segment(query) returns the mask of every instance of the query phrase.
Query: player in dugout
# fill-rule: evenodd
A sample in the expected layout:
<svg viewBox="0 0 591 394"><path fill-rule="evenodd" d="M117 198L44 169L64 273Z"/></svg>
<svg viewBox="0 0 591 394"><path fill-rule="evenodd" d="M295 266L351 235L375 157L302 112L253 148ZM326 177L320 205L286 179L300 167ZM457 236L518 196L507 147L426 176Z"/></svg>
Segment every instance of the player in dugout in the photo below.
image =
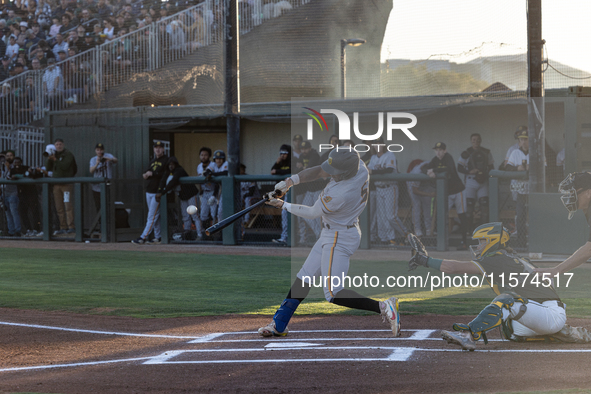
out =
<svg viewBox="0 0 591 394"><path fill-rule="evenodd" d="M474 351L477 341L482 338L488 344L486 332L499 327L503 338L517 342L544 341L552 342L557 341L583 343L591 342L591 335L585 328L569 326L566 322L566 305L561 301L548 276L536 275L534 265L527 260L515 254L508 245L510 234L499 221L480 225L474 230L472 238L478 241L478 245L470 246L475 258L470 261L443 260L430 257L420 240L413 234L408 235L413 255L409 262L409 270L413 270L420 266L431 268L447 274L467 274L485 278L497 296L469 324L457 323L452 326L455 331L442 331L441 336L449 343L459 345L464 350Z"/></svg>
<svg viewBox="0 0 591 394"><path fill-rule="evenodd" d="M308 219L322 218L322 231L296 278L284 301L274 315L272 322L258 330L259 334L265 337L274 336L285 336L288 332L288 323L301 302L307 297L311 287L313 278L323 278L324 295L328 301L337 305L374 312L382 315L383 321L389 323L395 337L400 336L400 327L397 298L392 297L384 301L379 301L365 297L352 290L343 288L343 283L333 284L331 277L341 278L347 275L350 263L350 257L359 247L361 236L358 221L359 216L367 204L369 177L368 169L360 159L358 153L350 147L340 147L330 152L328 159L321 164L304 170L275 185L275 190L284 195L292 186L329 177L330 181L323 190L313 206L309 206L285 202L271 195L268 204L287 211L297 216Z"/></svg>

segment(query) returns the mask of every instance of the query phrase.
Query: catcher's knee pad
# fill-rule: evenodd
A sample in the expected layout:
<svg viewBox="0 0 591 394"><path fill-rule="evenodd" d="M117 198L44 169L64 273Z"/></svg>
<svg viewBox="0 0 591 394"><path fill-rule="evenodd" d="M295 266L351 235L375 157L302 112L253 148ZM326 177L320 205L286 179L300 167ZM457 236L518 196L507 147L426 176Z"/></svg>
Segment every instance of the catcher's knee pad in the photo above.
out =
<svg viewBox="0 0 591 394"><path fill-rule="evenodd" d="M300 300L294 299L286 298L282 303L280 307L276 312L273 318L276 329L280 332L284 332L290 320L300 303Z"/></svg>

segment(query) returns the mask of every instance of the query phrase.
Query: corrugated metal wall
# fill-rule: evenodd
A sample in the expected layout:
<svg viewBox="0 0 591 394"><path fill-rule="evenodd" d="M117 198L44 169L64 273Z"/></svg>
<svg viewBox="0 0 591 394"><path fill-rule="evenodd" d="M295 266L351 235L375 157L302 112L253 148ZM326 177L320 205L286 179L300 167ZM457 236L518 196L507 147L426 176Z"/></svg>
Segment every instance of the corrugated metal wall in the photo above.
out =
<svg viewBox="0 0 591 394"><path fill-rule="evenodd" d="M95 111L75 111L52 112L45 119L46 141L53 141L57 138L63 139L66 148L74 154L78 167L77 176L92 176L89 171L89 163L91 158L95 156L95 147L98 142L105 144L105 151L112 154L120 160L114 167L113 179L117 180L115 191L115 201L120 201L124 203L126 208L131 209L130 222L131 227L141 227L145 217L145 201L142 174L148 165L152 151L151 136L149 130L149 120L141 108L120 109ZM92 220L94 206L89 189L85 194L85 219Z"/></svg>

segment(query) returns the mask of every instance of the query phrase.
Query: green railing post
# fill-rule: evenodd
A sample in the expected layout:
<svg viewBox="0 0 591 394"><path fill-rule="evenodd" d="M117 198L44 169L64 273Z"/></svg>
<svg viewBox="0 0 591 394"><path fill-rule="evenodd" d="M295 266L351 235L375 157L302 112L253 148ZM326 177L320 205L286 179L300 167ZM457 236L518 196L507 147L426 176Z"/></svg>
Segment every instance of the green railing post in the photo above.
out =
<svg viewBox="0 0 591 394"><path fill-rule="evenodd" d="M222 195L227 198L222 199L222 210L223 218L218 218L218 220L229 217L235 213L235 208L234 177L227 176L221 179L222 187ZM223 238L223 245L234 245L236 244L234 231L235 223L232 223L222 230Z"/></svg>
<svg viewBox="0 0 591 394"><path fill-rule="evenodd" d="M448 237L447 231L448 203L447 191L446 172L437 174L436 185L437 214L437 251L447 251Z"/></svg>
<svg viewBox="0 0 591 394"><path fill-rule="evenodd" d="M500 214L499 197L499 178L495 176L491 176L489 179L489 219L491 222L495 222L499 221Z"/></svg>
<svg viewBox="0 0 591 394"><path fill-rule="evenodd" d="M43 221L42 219L43 241L49 241L51 236L50 209L49 183L42 183L42 215Z"/></svg>
<svg viewBox="0 0 591 394"><path fill-rule="evenodd" d="M106 183L100 183L100 194L101 224L100 226L101 230L101 242L104 243L108 242L107 235L108 230L107 229L108 216L107 209L108 211L107 198L107 190Z"/></svg>
<svg viewBox="0 0 591 394"><path fill-rule="evenodd" d="M168 207L167 194L162 194L159 206L160 214L161 239L162 244L169 244L168 217Z"/></svg>
<svg viewBox="0 0 591 394"><path fill-rule="evenodd" d="M76 232L75 235L75 242L82 242L84 230L83 226L82 197L82 187L81 183L74 183L74 195L70 198L74 197L74 216Z"/></svg>

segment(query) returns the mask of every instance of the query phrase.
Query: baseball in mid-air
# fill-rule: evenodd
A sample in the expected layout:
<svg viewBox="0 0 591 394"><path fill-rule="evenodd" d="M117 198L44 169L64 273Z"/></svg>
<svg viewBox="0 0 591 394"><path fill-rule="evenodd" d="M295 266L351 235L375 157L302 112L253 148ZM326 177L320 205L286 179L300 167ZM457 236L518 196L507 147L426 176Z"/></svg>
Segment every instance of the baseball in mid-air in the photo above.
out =
<svg viewBox="0 0 591 394"><path fill-rule="evenodd" d="M186 212L190 215L196 214L198 210L196 206L192 205L190 205L189 207L188 205Z"/></svg>

